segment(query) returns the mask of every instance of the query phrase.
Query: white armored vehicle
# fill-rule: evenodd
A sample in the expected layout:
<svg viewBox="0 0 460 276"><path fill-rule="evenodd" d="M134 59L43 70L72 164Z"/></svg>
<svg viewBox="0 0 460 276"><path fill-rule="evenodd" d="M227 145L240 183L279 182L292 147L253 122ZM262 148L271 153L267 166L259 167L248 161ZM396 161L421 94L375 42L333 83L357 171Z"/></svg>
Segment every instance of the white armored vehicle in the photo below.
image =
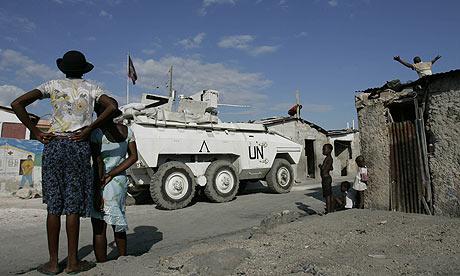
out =
<svg viewBox="0 0 460 276"><path fill-rule="evenodd" d="M266 180L268 186L274 193L285 193L290 191L294 181L294 171L292 166L298 163L302 147L280 134L268 131L263 124L240 123L223 123L217 118L218 92L214 90L204 90L190 97L179 97L178 103L174 100L175 96L166 97L150 94L143 94L141 103L127 105L122 108L124 122L131 127L135 135L140 161L127 172L131 179L130 191L134 196L144 188L149 188L152 199L161 208L172 210L185 207L191 202L197 188L201 186L206 196L213 202L225 202L233 199L244 181L257 180Z"/></svg>

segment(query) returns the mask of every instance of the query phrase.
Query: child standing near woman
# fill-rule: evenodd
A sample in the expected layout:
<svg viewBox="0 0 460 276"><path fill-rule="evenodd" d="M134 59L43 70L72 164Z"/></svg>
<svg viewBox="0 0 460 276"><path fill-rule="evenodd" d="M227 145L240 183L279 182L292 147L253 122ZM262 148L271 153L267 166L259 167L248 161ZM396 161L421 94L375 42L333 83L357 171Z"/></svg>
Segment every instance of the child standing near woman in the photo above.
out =
<svg viewBox="0 0 460 276"><path fill-rule="evenodd" d="M356 157L355 161L358 167L357 176L356 174L355 180L352 188L358 192L358 208L363 209L364 207L364 192L367 188L368 176L368 171L366 166L365 165L365 161L362 155Z"/></svg>
<svg viewBox="0 0 460 276"><path fill-rule="evenodd" d="M130 128L122 124L116 123L110 120L92 133L91 138L91 144L95 169L95 197L93 209L91 216L93 228L93 244L97 262L105 262L107 259L107 241L106 232L107 224L111 225L114 232L115 241L120 256L126 256L127 252L127 238L126 233L128 226L125 214L125 206L128 184L128 180L125 171L138 160L138 157L134 135ZM103 113L103 108L99 105L95 105L95 111L98 116ZM121 115L121 111L118 110L114 115L113 118ZM111 102L118 107L116 100L110 97Z"/></svg>

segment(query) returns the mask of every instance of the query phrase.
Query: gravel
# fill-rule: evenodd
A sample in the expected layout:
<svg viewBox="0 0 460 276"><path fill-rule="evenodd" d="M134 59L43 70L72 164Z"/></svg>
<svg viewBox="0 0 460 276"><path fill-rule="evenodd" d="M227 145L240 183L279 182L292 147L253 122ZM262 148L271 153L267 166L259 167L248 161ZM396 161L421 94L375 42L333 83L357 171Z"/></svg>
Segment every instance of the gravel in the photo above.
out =
<svg viewBox="0 0 460 276"><path fill-rule="evenodd" d="M150 252L139 257L127 257L100 265L85 275L129 274L134 275L282 275L287 274L304 275L456 275L460 270L460 251L458 246L460 239L460 219L393 212L354 209L321 216L317 215L304 216L290 223L296 212L281 212L264 219L262 225L245 232L236 233L229 236L200 241L191 245L187 249L158 256L158 252ZM269 220L274 223L269 227Z"/></svg>

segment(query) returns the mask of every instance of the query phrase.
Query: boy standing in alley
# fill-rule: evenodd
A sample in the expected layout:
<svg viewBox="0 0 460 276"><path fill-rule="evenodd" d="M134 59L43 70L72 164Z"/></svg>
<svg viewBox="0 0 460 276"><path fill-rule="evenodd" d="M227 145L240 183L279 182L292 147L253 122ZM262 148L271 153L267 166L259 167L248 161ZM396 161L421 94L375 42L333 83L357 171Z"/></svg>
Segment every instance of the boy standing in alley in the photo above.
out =
<svg viewBox="0 0 460 276"><path fill-rule="evenodd" d="M322 152L323 155L326 156L322 164L319 165L321 173L321 177L322 181L321 182L322 186L323 196L326 202L326 213L333 212L333 208L332 187L332 178L330 172L333 168L333 160L331 154L333 147L330 143L323 145Z"/></svg>

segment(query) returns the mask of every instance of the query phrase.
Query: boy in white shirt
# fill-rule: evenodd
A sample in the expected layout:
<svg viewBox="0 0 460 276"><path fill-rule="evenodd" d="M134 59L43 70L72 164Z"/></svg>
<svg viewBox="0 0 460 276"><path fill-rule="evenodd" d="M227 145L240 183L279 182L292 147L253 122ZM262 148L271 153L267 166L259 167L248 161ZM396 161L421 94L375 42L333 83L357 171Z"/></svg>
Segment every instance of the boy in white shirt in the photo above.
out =
<svg viewBox="0 0 460 276"><path fill-rule="evenodd" d="M347 181L345 181L341 183L341 196L337 197L334 197L336 206L336 210L345 210L353 208L356 200L356 191L351 187L351 183Z"/></svg>

